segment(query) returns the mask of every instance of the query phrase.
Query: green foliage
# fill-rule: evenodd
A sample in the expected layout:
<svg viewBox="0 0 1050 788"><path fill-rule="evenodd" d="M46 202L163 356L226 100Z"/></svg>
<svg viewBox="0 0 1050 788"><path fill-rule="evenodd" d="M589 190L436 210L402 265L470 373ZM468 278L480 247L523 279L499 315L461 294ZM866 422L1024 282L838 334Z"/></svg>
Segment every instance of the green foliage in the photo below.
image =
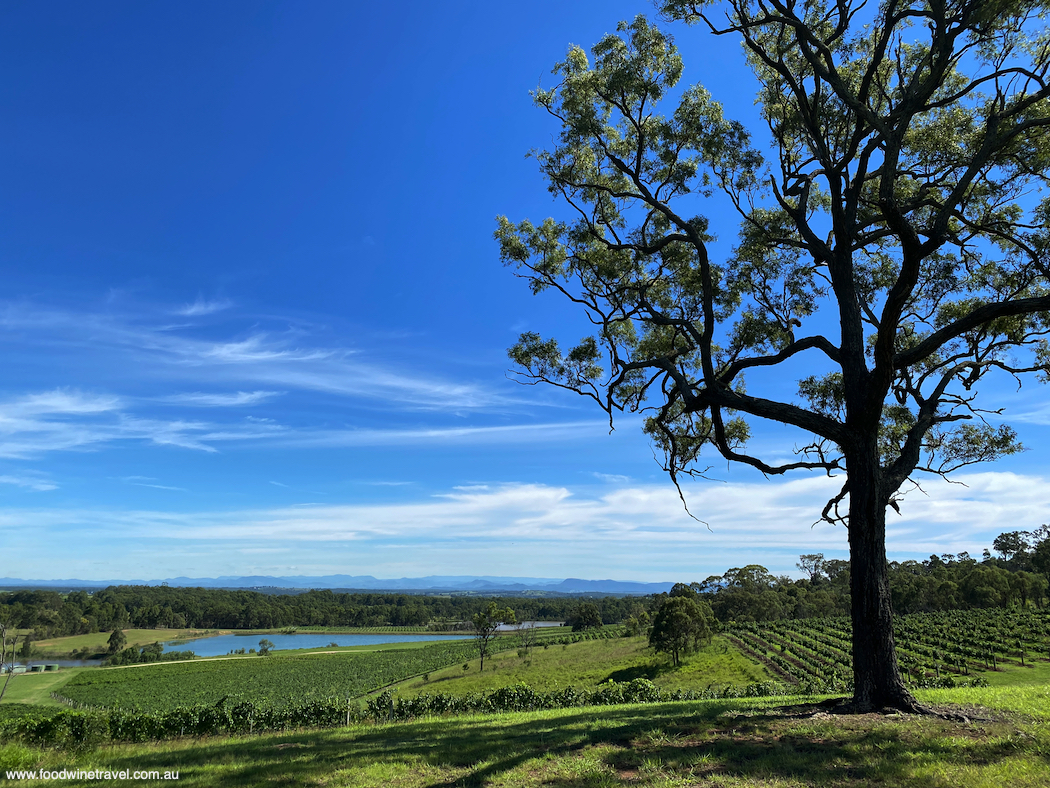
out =
<svg viewBox="0 0 1050 788"><path fill-rule="evenodd" d="M496 233L502 256L535 290L558 289L586 311L599 329L570 352L531 331L509 353L528 377L584 393L608 411L642 409L650 391L656 394L647 430L667 453L670 472L688 471L703 445L770 471L760 460L737 453L748 434L741 415L789 423L846 452L849 442L835 423L845 424L847 399L866 408L863 427L880 442L885 466L907 463L892 490L915 468L920 447L942 471L1016 452L1018 445L1012 430L955 422L975 416L967 393L990 370L1045 371L1046 363L1019 363L1006 358L1011 345L1041 352L1050 298L1040 255L1050 235L1050 199L1033 212L1019 201L1025 188L1042 189L1040 161L1050 161L1050 137L1045 124L1050 90L1040 83L998 82L995 101L980 92L997 75L1028 63L1032 74L1050 64L1047 48L1030 45L1025 25L1029 4L1016 4L976 34L967 16L929 7L916 13L944 35L916 39L905 15L882 9L860 27L852 2L807 13L792 6L778 12L750 2L733 4L740 25L721 30L743 37L775 153L768 166L741 124L724 119L721 107L699 84L682 90L669 115L662 105L682 75L682 60L670 37L640 17L604 37L587 53L575 46L555 69L559 83L533 97L562 127L554 149L535 154L551 191L571 204L575 221L512 222L500 216ZM820 350L829 370L804 378L798 387L813 413L748 395L735 384L748 368L776 364L807 350ZM721 190L740 214L739 244L723 265L710 259L708 223L687 195L709 196ZM831 303L846 334L796 336L822 303ZM704 5L664 3L669 17L716 22ZM964 61L953 48L965 48L996 39L995 55ZM780 469L841 466L827 453ZM869 407L877 378L882 407Z"/></svg>
<svg viewBox="0 0 1050 788"><path fill-rule="evenodd" d="M480 669L484 670L484 661L489 652L491 642L502 624L512 624L516 621L514 611L508 607L500 607L496 601L490 601L485 608L472 616L471 621L475 634L475 641L480 658Z"/></svg>
<svg viewBox="0 0 1050 788"><path fill-rule="evenodd" d="M297 631L358 630L366 632L445 631L469 620L479 606L476 596L431 596L390 593L338 593L327 590L314 590L299 594L268 594L255 591L154 586L123 586L106 588L90 594L78 593L62 595L52 591L0 591L0 621L7 617L13 629L33 630L35 641L53 637L82 636L76 647L87 646L99 652L105 651L106 638L92 638L87 634L139 626L147 628L171 626L168 622L180 620L183 626L209 630L222 629L277 629L295 627ZM517 620L565 621L579 603L572 596L540 596L536 597L494 597L499 607L513 609ZM607 597L591 600L600 608L604 620L621 621L632 604L630 598Z"/></svg>
<svg viewBox="0 0 1050 788"><path fill-rule="evenodd" d="M635 784L646 788L703 783L714 772L716 781L742 788L791 785L848 788L969 785L1033 787L1050 785L1050 765L1046 760L1048 699L1045 686L1017 690L984 689L924 690L919 693L922 702L939 705L955 704L1000 710L992 719L969 725L927 717L819 715L809 719L798 715L799 698L715 699L701 702L584 707L539 712L511 712L462 718L437 716L376 726L351 722L350 728L302 730L256 736L238 735L201 741L187 735L183 740L104 747L82 758L20 744L0 744L0 769L122 768L163 769L178 767L183 784L253 788L263 779L277 784L300 785L342 783L357 786L396 785L400 788L493 783L522 788ZM70 785L89 786L88 780L69 780Z"/></svg>
<svg viewBox="0 0 1050 788"><path fill-rule="evenodd" d="M1029 541L1029 533L1021 531L1013 531L1000 534L994 539L992 547L996 551L1000 553L1005 560L1009 560L1019 554L1031 549L1031 545Z"/></svg>
<svg viewBox="0 0 1050 788"><path fill-rule="evenodd" d="M988 686L980 672L1023 665L1034 657L1050 658L1050 614L1017 610L976 610L902 616L894 621L894 632L898 656L907 681L916 687ZM851 625L847 617L824 619L741 624L729 628L729 634L745 652L768 665L776 674L803 687L814 683L846 691L852 686Z"/></svg>
<svg viewBox="0 0 1050 788"><path fill-rule="evenodd" d="M651 619L648 612L640 604L624 622L624 637L630 637L642 635L647 637L651 628Z"/></svg>
<svg viewBox="0 0 1050 788"><path fill-rule="evenodd" d="M681 665L681 657L695 652L704 640L710 640L715 622L713 613L709 605L695 594L668 597L657 611L649 637L650 645L657 651L671 654L674 666Z"/></svg>
<svg viewBox="0 0 1050 788"><path fill-rule="evenodd" d="M162 644L156 642L139 648L129 647L115 654L106 660L106 665L117 666L188 660L197 658L192 650L164 652Z"/></svg>
<svg viewBox="0 0 1050 788"><path fill-rule="evenodd" d="M61 690L65 697L87 705L159 711L187 704L214 704L225 698L245 698L256 703L275 706L316 698L358 696L388 684L476 656L475 645L467 640L420 648L359 653L292 656L272 655L267 659L215 660L117 670L86 671L75 676Z"/></svg>
<svg viewBox="0 0 1050 788"><path fill-rule="evenodd" d="M739 687L771 680L775 677L767 668L747 657L721 637L716 637L676 669L672 669L668 660L654 656L645 637L623 638L617 630L607 628L608 638L591 637L561 648L539 649L525 659L512 650L491 656L493 671L464 673L455 667L432 673L430 684L414 678L407 680L392 688L403 698L437 690L456 695L482 693L524 682L538 691L552 691L569 686L593 688L611 679L621 683L637 678L649 679L662 690L699 690L729 686Z"/></svg>
<svg viewBox="0 0 1050 788"><path fill-rule="evenodd" d="M720 698L767 697L786 694L788 687L774 682L756 683L737 688L659 691L651 681L641 678L625 682L608 681L589 691L571 687L540 693L523 683L471 695L422 694L412 698L396 698L390 690L368 699L364 708L345 698L333 697L293 702L278 706L260 705L248 699L227 703L225 698L215 705L178 706L164 711L123 710L61 711L49 716L24 716L0 720L0 736L8 740L19 740L35 745L69 750L90 749L107 742L141 742L181 737L262 732L302 728L338 727L363 721L392 722L436 715L518 712L611 705L700 700Z"/></svg>
<svg viewBox="0 0 1050 788"><path fill-rule="evenodd" d="M108 641L108 654L115 654L121 651L125 648L127 641L125 633L120 629L114 629Z"/></svg>
<svg viewBox="0 0 1050 788"><path fill-rule="evenodd" d="M576 611L572 617L572 631L576 632L585 631L590 629L601 628L603 625L601 614L598 608L593 602L588 601L580 604Z"/></svg>
<svg viewBox="0 0 1050 788"><path fill-rule="evenodd" d="M563 202L570 220L549 218L539 225L499 218L495 234L502 260L537 291L557 290L596 327L568 354L555 341L530 332L509 351L523 378L583 394L609 415L639 412L673 482L707 471L701 455L711 451L770 475L800 470L845 471L842 486L818 517L850 528L853 549L859 705L912 707L895 674L884 551L886 507L900 510L899 494L918 473L944 474L1021 451L1012 427L987 425L978 400L982 381L1000 373L1050 380L1050 204L1046 174L1050 161L1050 48L1041 3L882 3L876 7L857 0L769 3L738 0L717 11L712 3L658 2L668 18L702 23L707 33L740 37L770 145L765 159L741 124L728 121L702 85L672 92L683 72L682 61L671 38L640 16L585 51L575 46L555 69L558 83L534 96L561 129L553 148L536 154L549 190ZM753 422L786 425L797 433L794 459L764 458L748 447ZM737 247L720 258L705 211L715 195L739 220ZM783 375L759 374L760 392L744 387L747 373L772 367L806 371L797 387L802 403L784 396ZM776 618L776 611L755 611L754 618Z"/></svg>

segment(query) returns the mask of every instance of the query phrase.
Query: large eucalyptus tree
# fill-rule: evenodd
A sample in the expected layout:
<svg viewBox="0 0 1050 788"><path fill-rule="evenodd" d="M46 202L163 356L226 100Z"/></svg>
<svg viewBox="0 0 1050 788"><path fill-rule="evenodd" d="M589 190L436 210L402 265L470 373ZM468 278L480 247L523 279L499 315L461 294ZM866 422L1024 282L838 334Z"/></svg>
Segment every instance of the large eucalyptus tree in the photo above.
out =
<svg viewBox="0 0 1050 788"><path fill-rule="evenodd" d="M592 320L595 333L564 352L556 342L527 332L510 351L525 380L556 385L591 398L609 414L639 410L673 480L700 472L705 448L769 474L808 470L841 475L844 484L820 516L846 525L850 544L855 708L919 708L900 678L893 640L885 545L886 510L920 471L939 474L1019 450L1013 430L990 422L977 393L990 374L1046 376L1050 368L1048 262L1050 215L1046 173L1050 157L1050 39L1040 17L1045 6L1026 2L893 2L738 0L722 5L664 0L660 9L669 18L696 23L708 34L738 36L755 79L766 129L755 135L731 119L700 85L675 90L683 65L671 38L640 16L586 52L574 47L555 69L559 83L534 99L562 124L554 149L536 154L552 192L566 202L572 219L514 224L501 216L497 233L502 257L538 290L559 290ZM778 463L748 452L749 425L757 419L789 425L807 437L793 461ZM739 237L732 254L712 259L712 236L732 228L709 226L704 204L720 195L738 213ZM797 391L783 392L784 375L797 375ZM786 371L774 377L757 371L778 365Z"/></svg>

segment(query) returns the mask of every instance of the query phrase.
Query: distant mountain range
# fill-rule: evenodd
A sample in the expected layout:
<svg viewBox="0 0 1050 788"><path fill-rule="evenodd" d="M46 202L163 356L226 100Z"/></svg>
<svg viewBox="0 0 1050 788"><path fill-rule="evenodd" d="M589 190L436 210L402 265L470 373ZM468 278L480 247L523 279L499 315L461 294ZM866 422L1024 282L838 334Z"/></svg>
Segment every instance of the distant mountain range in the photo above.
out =
<svg viewBox="0 0 1050 788"><path fill-rule="evenodd" d="M597 580L478 576L432 576L417 578L379 579L371 576L328 575L283 577L261 576L202 578L179 577L162 580L102 580L94 581L75 579L43 580L38 579L0 578L0 587L67 589L102 588L115 585L164 585L183 587L268 589L330 589L429 592L471 592L482 594L542 592L556 594L609 594L642 595L669 591L673 583L645 583L610 580Z"/></svg>

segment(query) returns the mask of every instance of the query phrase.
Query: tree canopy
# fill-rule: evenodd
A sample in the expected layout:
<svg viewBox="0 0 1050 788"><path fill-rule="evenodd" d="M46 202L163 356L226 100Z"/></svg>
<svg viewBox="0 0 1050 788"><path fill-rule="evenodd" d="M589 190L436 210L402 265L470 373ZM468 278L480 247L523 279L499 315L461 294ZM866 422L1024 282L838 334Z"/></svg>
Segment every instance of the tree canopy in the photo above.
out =
<svg viewBox="0 0 1050 788"><path fill-rule="evenodd" d="M894 649L885 544L885 512L922 473L940 475L1020 450L1015 431L993 417L1001 403L979 401L982 386L992 375L1045 377L1050 369L1048 263L1050 212L1046 172L1050 157L1050 36L1039 18L1045 7L1035 2L883 2L877 7L851 1L689 3L667 0L658 4L667 18L697 25L708 34L738 36L752 72L765 126L760 136L730 118L702 85L677 88L684 64L670 36L640 16L586 51L574 46L556 67L557 85L534 92L535 100L562 128L554 148L535 154L551 191L568 206L571 218L513 222L500 216L496 233L503 260L529 281L534 292L554 289L586 313L596 330L569 349L529 331L509 351L526 382L553 384L590 398L609 415L639 411L673 481L704 473L706 451L771 474L810 470L842 476L842 486L819 516L848 527L856 707L919 708L902 683ZM796 457L784 463L748 449L755 422L786 424L800 432ZM733 226L712 226L704 207L717 196L736 213L737 245L720 260L711 255L712 240ZM794 390L760 371L777 365L798 373Z"/></svg>
<svg viewBox="0 0 1050 788"><path fill-rule="evenodd" d="M594 602L586 601L579 605L572 617L572 629L574 632L597 628L601 628L603 624L601 613L598 607Z"/></svg>
<svg viewBox="0 0 1050 788"><path fill-rule="evenodd" d="M649 643L656 651L671 654L673 665L680 666L682 656L694 653L704 641L711 638L715 621L714 615L709 605L696 594L669 596L662 604L655 615L649 637Z"/></svg>
<svg viewBox="0 0 1050 788"><path fill-rule="evenodd" d="M492 639L496 636L502 624L516 624L515 612L509 607L501 607L496 601L490 601L485 608L477 612L471 617L471 621L480 655L480 665L479 670L483 670L484 660L488 653Z"/></svg>

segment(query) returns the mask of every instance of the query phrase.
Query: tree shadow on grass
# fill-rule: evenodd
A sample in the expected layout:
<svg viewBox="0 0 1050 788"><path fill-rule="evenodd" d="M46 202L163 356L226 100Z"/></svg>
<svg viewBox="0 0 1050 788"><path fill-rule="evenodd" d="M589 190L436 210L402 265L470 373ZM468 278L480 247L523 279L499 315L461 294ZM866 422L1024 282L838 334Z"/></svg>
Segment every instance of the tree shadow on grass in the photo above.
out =
<svg viewBox="0 0 1050 788"><path fill-rule="evenodd" d="M674 670L674 666L668 663L656 663L647 665L636 665L611 672L603 681L627 682L641 678L650 680L654 680L663 675Z"/></svg>
<svg viewBox="0 0 1050 788"><path fill-rule="evenodd" d="M566 788L595 785L638 786L672 777L679 779L727 778L786 779L806 785L867 785L874 782L909 783L916 765L947 769L994 764L1019 753L1017 738L1005 722L986 730L934 718L887 719L877 715L828 719L815 716L749 713L733 700L623 707L587 708L569 714L441 719L233 740L212 739L140 754L113 752L107 760L106 769L180 769L180 786L314 785L383 786L391 784L429 788L487 785L514 771L514 782ZM1044 770L1050 770L1046 755L1039 755ZM1046 752L1046 747L1035 747L1031 753Z"/></svg>
<svg viewBox="0 0 1050 788"><path fill-rule="evenodd" d="M887 717L877 714L836 717L821 712L783 715L726 715L706 730L688 726L667 726L661 736L635 741L632 747L615 750L604 759L611 770L627 783L647 765L664 773L695 778L731 777L763 781L774 777L809 785L925 784L929 779L916 774L916 768L944 773L999 764L1010 757L1024 754L1023 736L1017 737L1010 725L999 722L981 728L932 717ZM1043 780L1050 776L1050 759L1044 746L1034 746L1027 753L1041 763ZM556 780L547 785L568 787L576 783Z"/></svg>

